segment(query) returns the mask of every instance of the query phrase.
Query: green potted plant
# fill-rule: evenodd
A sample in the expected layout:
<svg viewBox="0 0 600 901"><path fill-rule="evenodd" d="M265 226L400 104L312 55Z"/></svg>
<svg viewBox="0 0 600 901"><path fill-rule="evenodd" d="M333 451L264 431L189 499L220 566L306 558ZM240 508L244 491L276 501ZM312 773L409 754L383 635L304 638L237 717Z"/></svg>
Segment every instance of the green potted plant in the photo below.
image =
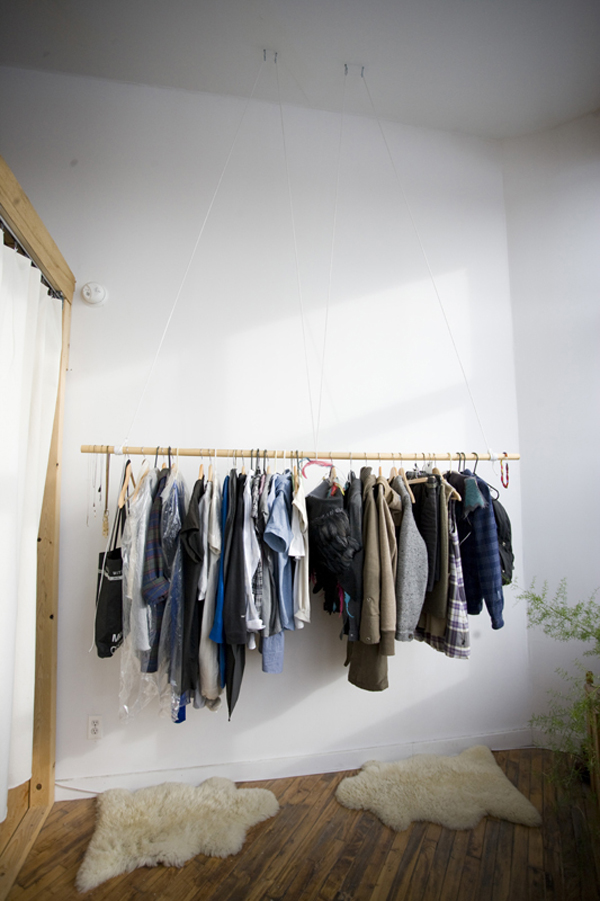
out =
<svg viewBox="0 0 600 901"><path fill-rule="evenodd" d="M541 626L545 634L559 641L577 640L589 645L582 656L591 658L589 667L585 668L581 660L576 662L577 675L560 668L556 670L566 683L564 691L549 690L550 701L547 713L533 715L529 724L544 733L551 748L560 753L556 756L561 765L555 774L565 785L589 771L596 798L600 801L600 777L598 739L598 718L600 711L600 606L595 600L598 589L585 601L570 604L567 597L567 580L562 578L553 597L549 597L547 582L538 593L534 582L516 597L527 602L528 626Z"/></svg>

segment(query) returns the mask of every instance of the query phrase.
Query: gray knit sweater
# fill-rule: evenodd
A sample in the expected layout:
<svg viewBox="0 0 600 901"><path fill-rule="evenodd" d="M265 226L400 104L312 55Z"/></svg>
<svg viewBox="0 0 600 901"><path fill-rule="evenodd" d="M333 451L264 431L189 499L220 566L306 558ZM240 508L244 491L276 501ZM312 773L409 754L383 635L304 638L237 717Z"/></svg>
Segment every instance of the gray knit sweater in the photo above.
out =
<svg viewBox="0 0 600 901"><path fill-rule="evenodd" d="M403 507L403 514L398 536L396 581L395 585L397 610L395 639L399 641L411 641L414 636L414 630L418 623L425 597L428 575L428 561L426 544L418 530L413 514L411 500L406 487L401 477L397 476L392 483L392 488L401 496Z"/></svg>

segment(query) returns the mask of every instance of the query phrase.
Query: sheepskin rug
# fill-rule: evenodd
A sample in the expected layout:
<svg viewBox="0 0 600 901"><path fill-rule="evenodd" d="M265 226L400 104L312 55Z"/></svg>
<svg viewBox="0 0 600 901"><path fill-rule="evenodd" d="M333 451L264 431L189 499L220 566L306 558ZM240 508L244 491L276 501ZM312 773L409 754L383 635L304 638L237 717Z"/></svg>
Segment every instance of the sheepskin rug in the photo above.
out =
<svg viewBox="0 0 600 901"><path fill-rule="evenodd" d="M365 764L358 775L345 778L337 787L336 798L345 807L372 811L385 824L398 831L403 831L414 821L429 821L454 830L473 829L486 814L528 826L539 826L542 818L535 807L513 785L498 766L490 750L484 746L475 746L454 757L423 754L402 761L389 763L372 761Z"/></svg>
<svg viewBox="0 0 600 901"><path fill-rule="evenodd" d="M98 796L96 828L77 876L76 884L79 891L88 891L108 879L142 866L182 866L191 858L201 853L209 856L224 857L238 853L242 847L248 828L276 814L280 806L272 791L258 788L240 789L229 779L213 777L196 787L177 783L168 783L131 792L125 789L112 789Z"/></svg>

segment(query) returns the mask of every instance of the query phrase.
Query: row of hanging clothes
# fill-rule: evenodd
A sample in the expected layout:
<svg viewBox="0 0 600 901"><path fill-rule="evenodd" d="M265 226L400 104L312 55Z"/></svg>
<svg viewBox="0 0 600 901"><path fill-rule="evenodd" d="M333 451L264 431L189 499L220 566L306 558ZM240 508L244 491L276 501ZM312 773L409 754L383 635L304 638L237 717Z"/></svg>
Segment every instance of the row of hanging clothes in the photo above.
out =
<svg viewBox="0 0 600 901"><path fill-rule="evenodd" d="M468 469L443 473L431 465L426 471L391 470L389 478L365 465L357 478L352 471L344 488L332 476L307 497L311 562L317 588L324 591L326 610L343 615L343 634L347 635L348 681L366 690L379 691L388 687L388 657L395 655L396 642L421 641L450 657L467 659L470 655L468 615L478 615L486 605L493 630L503 627L503 585L511 582L514 559L512 552L510 519L499 501L497 490Z"/></svg>
<svg viewBox="0 0 600 901"><path fill-rule="evenodd" d="M240 695L247 651L258 649L265 673L281 673L284 661L285 632L302 629L311 619L311 596L322 591L324 610L341 618L341 636L347 638L348 681L361 688L377 692L388 687L387 658L395 653L396 643L417 639L450 657L467 658L470 654L468 616L480 613L485 603L495 630L503 626L502 582L510 581L512 558L509 518L487 483L471 471L391 471L388 479L368 466L342 479L327 461L310 461L273 475L258 451L247 473L234 465L222 484L212 464L205 478L203 464L191 492L176 464L144 466L136 484L130 479L131 462L126 463L119 501L122 517L122 627L120 709L123 718L133 717L151 700L158 697L161 711L175 722L184 722L188 706L218 710L224 692L230 717ZM315 463L328 466L328 475L305 497L306 467Z"/></svg>
<svg viewBox="0 0 600 901"><path fill-rule="evenodd" d="M122 717L134 717L153 697L159 697L161 710L176 722L184 722L188 705L218 710L224 690L230 717L240 694L247 650L259 649L264 673L282 672L286 631L301 630L310 620L310 599L307 522L303 482L289 470L271 475L265 457L260 465L258 455L248 474L234 467L221 484L212 464L205 479L203 466L190 494L178 466L169 464L162 469L146 467L131 495L127 491L128 461L121 496L126 515L122 538L122 631L120 707Z"/></svg>

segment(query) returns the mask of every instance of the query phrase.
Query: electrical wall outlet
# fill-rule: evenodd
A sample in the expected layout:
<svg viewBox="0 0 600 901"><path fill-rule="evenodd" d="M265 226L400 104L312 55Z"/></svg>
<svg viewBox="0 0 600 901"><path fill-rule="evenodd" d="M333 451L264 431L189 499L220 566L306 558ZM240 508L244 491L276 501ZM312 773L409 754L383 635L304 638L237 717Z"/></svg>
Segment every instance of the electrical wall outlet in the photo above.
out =
<svg viewBox="0 0 600 901"><path fill-rule="evenodd" d="M89 715L88 718L88 735L87 733L88 740L97 740L102 738L103 736L102 717L98 715Z"/></svg>

